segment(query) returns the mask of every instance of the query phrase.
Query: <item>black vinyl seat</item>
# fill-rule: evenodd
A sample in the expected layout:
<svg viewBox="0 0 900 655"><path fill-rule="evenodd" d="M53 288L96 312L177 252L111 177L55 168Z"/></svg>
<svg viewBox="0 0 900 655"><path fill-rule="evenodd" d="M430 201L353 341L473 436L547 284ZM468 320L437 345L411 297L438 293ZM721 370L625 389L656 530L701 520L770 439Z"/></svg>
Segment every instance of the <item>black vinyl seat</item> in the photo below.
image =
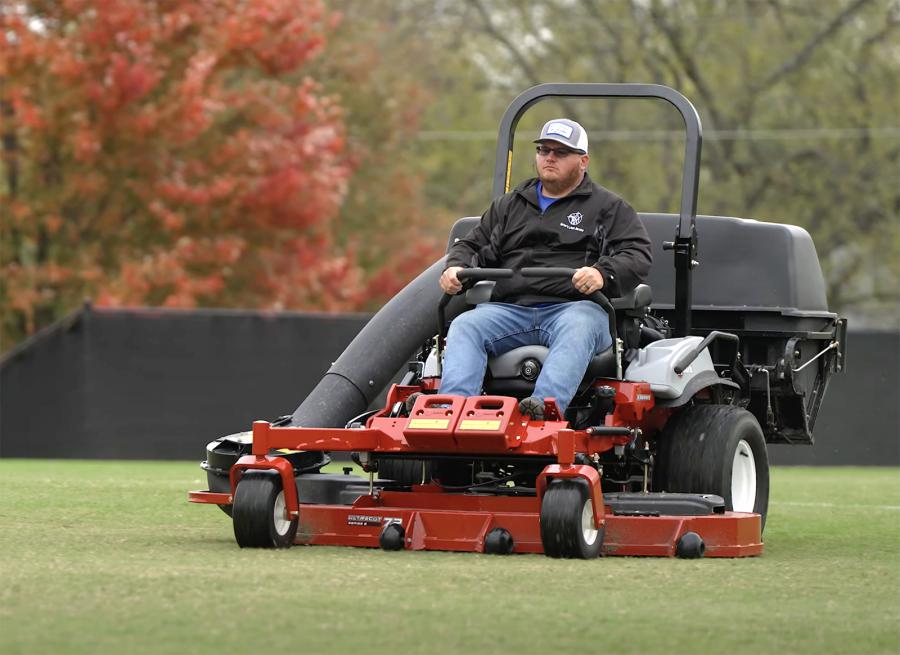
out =
<svg viewBox="0 0 900 655"><path fill-rule="evenodd" d="M549 351L546 346L534 345L516 348L499 356L489 358L484 385L485 393L492 395L528 396L533 392L535 381ZM610 301L617 313L618 335L624 336L634 332L624 329L624 321L634 321L634 316L643 314L651 304L652 294L649 286L642 284L625 296ZM598 378L606 378L617 379L618 373L615 348L611 347L592 357L584 376L579 385L579 392L584 390ZM472 304L489 301L493 282L480 282L467 293L467 300Z"/></svg>
<svg viewBox="0 0 900 655"><path fill-rule="evenodd" d="M488 372L484 384L485 393L492 395L528 396L533 392L536 378L549 351L548 347L536 345L519 347L500 356L488 359ZM579 385L579 391L587 387L597 378L617 378L617 369L614 349L610 347L592 358L583 379Z"/></svg>

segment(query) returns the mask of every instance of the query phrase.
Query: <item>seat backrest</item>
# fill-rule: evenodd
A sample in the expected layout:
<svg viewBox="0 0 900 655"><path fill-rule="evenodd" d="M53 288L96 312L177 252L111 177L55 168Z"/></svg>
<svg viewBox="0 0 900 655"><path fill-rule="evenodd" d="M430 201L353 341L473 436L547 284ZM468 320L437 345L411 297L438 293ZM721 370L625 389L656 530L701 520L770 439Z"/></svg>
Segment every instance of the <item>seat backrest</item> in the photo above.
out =
<svg viewBox="0 0 900 655"><path fill-rule="evenodd" d="M692 274L692 296L694 309L730 311L778 311L789 310L795 313L814 313L827 312L826 287L814 244L808 232L798 226L731 217L698 215L696 221L701 265ZM675 306L673 254L663 250L663 242L673 240L679 218L677 214L639 213L651 241L653 260L648 282L654 289L654 307L667 309ZM467 234L479 221L479 217L464 217L456 221L450 232L448 247Z"/></svg>

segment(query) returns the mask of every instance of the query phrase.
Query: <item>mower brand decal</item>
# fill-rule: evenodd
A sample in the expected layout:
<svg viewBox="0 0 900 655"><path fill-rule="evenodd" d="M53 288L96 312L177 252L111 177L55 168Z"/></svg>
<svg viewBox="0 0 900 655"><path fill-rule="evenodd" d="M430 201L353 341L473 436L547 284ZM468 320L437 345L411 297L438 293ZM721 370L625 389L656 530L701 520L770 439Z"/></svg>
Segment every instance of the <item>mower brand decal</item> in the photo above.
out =
<svg viewBox="0 0 900 655"><path fill-rule="evenodd" d="M354 526L381 526L383 517L379 516L362 515L354 514L349 514L347 517L347 524Z"/></svg>
<svg viewBox="0 0 900 655"><path fill-rule="evenodd" d="M378 515L369 515L349 514L347 517L347 524L354 526L379 526L393 524L395 523L402 526L403 520L397 517L385 517Z"/></svg>
<svg viewBox="0 0 900 655"><path fill-rule="evenodd" d="M637 400L640 401L649 401L653 398L651 394L637 394Z"/></svg>
<svg viewBox="0 0 900 655"><path fill-rule="evenodd" d="M449 425L449 419L425 419L417 418L410 420L407 427L411 429L446 429Z"/></svg>
<svg viewBox="0 0 900 655"><path fill-rule="evenodd" d="M501 420L480 420L466 419L461 422L458 427L459 430L499 430L501 424Z"/></svg>
<svg viewBox="0 0 900 655"><path fill-rule="evenodd" d="M559 135L566 139L570 138L573 132L573 128L563 123L553 123L547 128L546 135Z"/></svg>

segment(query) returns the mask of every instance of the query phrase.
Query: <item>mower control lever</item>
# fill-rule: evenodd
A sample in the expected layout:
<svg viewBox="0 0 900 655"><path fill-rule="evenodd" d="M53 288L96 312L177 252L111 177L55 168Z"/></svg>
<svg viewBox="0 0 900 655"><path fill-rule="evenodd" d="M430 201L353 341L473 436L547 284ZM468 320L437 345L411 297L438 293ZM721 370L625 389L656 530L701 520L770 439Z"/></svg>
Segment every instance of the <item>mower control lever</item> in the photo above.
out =
<svg viewBox="0 0 900 655"><path fill-rule="evenodd" d="M490 268L465 268L457 271L457 278L461 281L476 281L506 279L511 278L516 274L512 269ZM456 294L444 294L439 303L439 313L441 317L441 325L443 325L443 309Z"/></svg>
<svg viewBox="0 0 900 655"><path fill-rule="evenodd" d="M575 274L577 269L566 267L526 267L519 270L523 277L541 277L545 278L558 277L567 277L571 278Z"/></svg>
<svg viewBox="0 0 900 655"><path fill-rule="evenodd" d="M465 268L457 271L457 277L460 281L467 280L479 281L486 280L508 279L513 277L515 273L512 269L492 268Z"/></svg>
<svg viewBox="0 0 900 655"><path fill-rule="evenodd" d="M457 278L462 281L476 281L506 279L514 277L517 273L525 278L571 278L576 274L576 269L564 267L525 267L517 271L501 268L463 268L457 272ZM602 307L606 312L609 319L609 328L615 354L616 361L620 363L620 359L615 310L606 296L599 290L586 297ZM438 370L440 374L442 368L441 361L446 322L445 317L445 308L454 294L443 294L438 304L438 330L437 353ZM621 377L621 371L617 374Z"/></svg>
<svg viewBox="0 0 900 655"><path fill-rule="evenodd" d="M462 269L457 272L457 278L461 281L474 281L506 279L514 277L515 273L512 269L492 268L479 268L466 268ZM454 295L444 293L438 304L438 329L437 352L437 365L439 375L442 371L442 343L446 335L445 330L446 321L445 316L445 308Z"/></svg>
<svg viewBox="0 0 900 655"><path fill-rule="evenodd" d="M576 274L576 269L565 267L526 267L519 270L522 277L529 278L571 278ZM610 332L613 342L614 347L618 350L617 340L616 315L615 310L606 296L598 289L587 297L601 306L606 312L609 319Z"/></svg>

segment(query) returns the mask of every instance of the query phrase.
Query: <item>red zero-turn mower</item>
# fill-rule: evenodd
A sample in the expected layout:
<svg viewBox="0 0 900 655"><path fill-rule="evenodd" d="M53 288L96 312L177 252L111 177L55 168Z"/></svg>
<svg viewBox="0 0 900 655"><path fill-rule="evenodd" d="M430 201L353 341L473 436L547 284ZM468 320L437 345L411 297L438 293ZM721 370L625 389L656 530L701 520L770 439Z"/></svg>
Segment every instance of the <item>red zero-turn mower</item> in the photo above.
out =
<svg viewBox="0 0 900 655"><path fill-rule="evenodd" d="M470 290L458 297L442 296L437 281L444 267L443 258L419 276L374 316L294 414L210 443L204 464L211 490L190 492L192 502L217 504L232 517L236 542L243 547L287 547L296 543L499 553L544 553L552 557L615 555L742 557L761 554L769 488L766 443L812 443L812 429L830 376L844 367L846 321L827 311L822 274L810 236L798 227L734 218L695 215L702 131L697 113L686 98L666 86L625 84L549 84L531 88L512 102L501 123L494 179L494 196L508 191L514 129L525 110L545 97L620 97L664 99L681 113L687 130L680 215L640 214L653 242L654 263L649 282L622 298L593 297L609 314L614 346L594 358L566 415L548 398L543 421L521 415L517 400L530 395L547 349L525 346L489 361L482 397L440 395L441 348L449 319L490 298L493 281L505 277L573 276L571 269L464 269ZM331 451L349 452L368 477L321 473ZM400 368L407 372L390 390L383 408L365 411ZM468 232L478 218L462 218L454 226L449 243ZM704 265L698 268L697 233L704 238ZM674 254L675 280L665 262L668 250Z"/></svg>

